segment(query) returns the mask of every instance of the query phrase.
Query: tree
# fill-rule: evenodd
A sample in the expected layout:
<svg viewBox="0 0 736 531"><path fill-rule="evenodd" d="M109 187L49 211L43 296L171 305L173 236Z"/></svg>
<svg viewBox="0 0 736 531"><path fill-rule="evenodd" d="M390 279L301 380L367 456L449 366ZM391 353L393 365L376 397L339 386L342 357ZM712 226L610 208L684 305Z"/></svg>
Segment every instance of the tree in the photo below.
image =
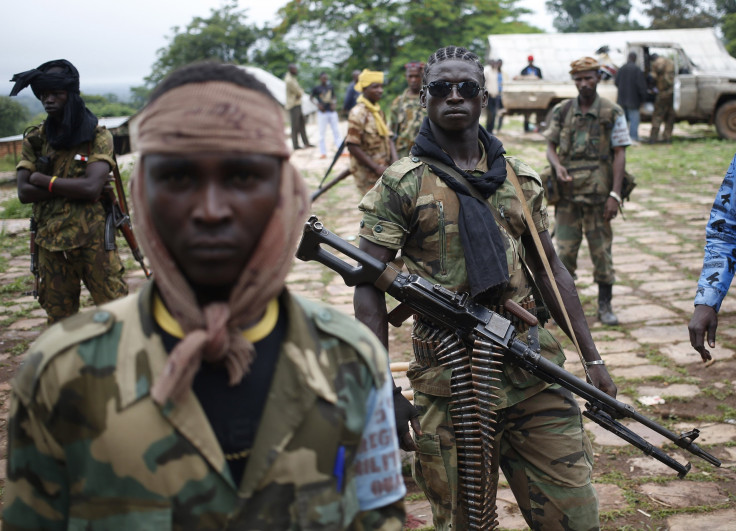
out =
<svg viewBox="0 0 736 531"><path fill-rule="evenodd" d="M133 115L136 111L136 107L117 101L117 97L113 94L104 95L91 95L82 93L81 96L87 107L98 117L127 116Z"/></svg>
<svg viewBox="0 0 736 531"><path fill-rule="evenodd" d="M642 0L645 14L652 19L651 29L666 29L711 27L717 24L719 19L716 13L716 8L713 2L693 2L689 0ZM724 0L722 4L727 5L732 2Z"/></svg>
<svg viewBox="0 0 736 531"><path fill-rule="evenodd" d="M24 124L28 117L29 111L21 104L9 97L1 96L0 99L0 137L12 136L22 133Z"/></svg>
<svg viewBox="0 0 736 531"><path fill-rule="evenodd" d="M172 28L173 36L169 37L169 45L157 51L158 58L152 67L152 73L145 79L147 86L154 86L170 72L175 69L191 62L212 59L230 63L245 64L251 47L262 34L256 26L246 24L246 10L238 10L238 2L234 0L218 9L212 9L209 18L195 17L182 32L179 27Z"/></svg>
<svg viewBox="0 0 736 531"><path fill-rule="evenodd" d="M547 0L546 5L547 11L555 15L553 24L557 30L564 33L571 32L594 32L636 29L642 29L641 25L635 21L630 21L628 17L631 9L631 0Z"/></svg>
<svg viewBox="0 0 736 531"><path fill-rule="evenodd" d="M541 31L517 20L519 16L529 11L516 6L515 0L291 0L279 11L283 22L273 30L287 40L310 43L300 53L301 60L334 69L348 79L352 70L367 68L375 70L388 71L386 101L405 88L403 64L410 61L423 61L441 45L452 44L466 46L483 58L487 48L487 35L494 33Z"/></svg>

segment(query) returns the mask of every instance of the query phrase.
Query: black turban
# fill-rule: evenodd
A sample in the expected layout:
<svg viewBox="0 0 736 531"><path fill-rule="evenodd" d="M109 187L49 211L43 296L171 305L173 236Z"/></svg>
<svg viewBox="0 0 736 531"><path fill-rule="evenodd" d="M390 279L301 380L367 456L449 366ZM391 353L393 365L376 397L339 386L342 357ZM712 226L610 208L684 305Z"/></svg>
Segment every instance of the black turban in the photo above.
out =
<svg viewBox="0 0 736 531"><path fill-rule="evenodd" d="M68 95L64 110L63 119L59 120L47 119L45 123L46 135L51 146L56 149L68 149L82 143L92 141L94 137L98 119L85 105L80 95L79 80L79 74L76 68L68 61L62 59L47 62L34 69L16 74L11 79L15 84L9 96L14 96L30 85L35 96L40 99L42 93L49 90L61 90L66 91ZM57 72L47 72L51 69L57 69Z"/></svg>

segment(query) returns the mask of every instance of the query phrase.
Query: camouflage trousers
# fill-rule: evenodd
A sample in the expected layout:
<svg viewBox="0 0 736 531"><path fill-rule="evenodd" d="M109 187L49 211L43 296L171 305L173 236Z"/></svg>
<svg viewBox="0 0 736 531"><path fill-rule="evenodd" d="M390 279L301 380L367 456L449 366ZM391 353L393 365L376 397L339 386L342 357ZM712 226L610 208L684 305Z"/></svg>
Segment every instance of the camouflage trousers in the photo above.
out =
<svg viewBox="0 0 736 531"><path fill-rule="evenodd" d="M594 267L594 279L595 283L614 284L615 278L612 256L612 246L613 234L610 222L605 222L603 216L605 203L593 204L583 203L561 198L556 207L555 213L556 225L557 253L563 264L573 276L577 268L577 257L584 233L587 240L591 257Z"/></svg>
<svg viewBox="0 0 736 531"><path fill-rule="evenodd" d="M40 277L39 302L46 312L49 324L53 323L78 312L82 280L89 291L94 302L98 305L128 295L127 285L123 278L124 267L116 249L108 252L104 248L104 241L100 237L92 245L63 251L51 251L39 246L39 273Z"/></svg>
<svg viewBox="0 0 736 531"><path fill-rule="evenodd" d="M532 530L590 530L599 528L598 503L596 492L591 483L592 451L589 440L583 429L581 413L570 392L556 386L552 386L514 405L499 411L498 422L493 453L494 478L497 484L499 467L503 472L527 523ZM450 398L430 395L415 391L415 404L420 412L420 423L424 434L416 439L420 450L416 453L413 471L414 479L424 492L431 504L435 530L462 530L467 528L467 513L457 498L459 487L457 468L457 452L450 413Z"/></svg>
<svg viewBox="0 0 736 531"><path fill-rule="evenodd" d="M657 95L654 106L654 109L651 121L650 142L655 142L658 140L660 125L664 122L663 139L666 142L671 140L672 133L675 119L675 113L673 107L673 93L661 93Z"/></svg>

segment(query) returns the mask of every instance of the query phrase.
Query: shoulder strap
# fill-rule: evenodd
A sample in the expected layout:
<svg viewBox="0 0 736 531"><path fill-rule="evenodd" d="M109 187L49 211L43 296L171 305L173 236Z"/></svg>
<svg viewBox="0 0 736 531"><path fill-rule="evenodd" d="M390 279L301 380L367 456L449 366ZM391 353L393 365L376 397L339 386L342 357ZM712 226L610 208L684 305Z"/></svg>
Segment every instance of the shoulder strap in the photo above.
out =
<svg viewBox="0 0 736 531"><path fill-rule="evenodd" d="M507 161L506 165L507 169L507 177L515 187L516 193L521 203L525 218L527 219L527 225L531 234L547 275L549 279L559 305L561 309L572 340L575 345L588 381L590 381L586 365L568 314L567 312L550 265L545 253L537 230L533 222L531 213L525 199L524 193L517 176L510 164Z"/></svg>

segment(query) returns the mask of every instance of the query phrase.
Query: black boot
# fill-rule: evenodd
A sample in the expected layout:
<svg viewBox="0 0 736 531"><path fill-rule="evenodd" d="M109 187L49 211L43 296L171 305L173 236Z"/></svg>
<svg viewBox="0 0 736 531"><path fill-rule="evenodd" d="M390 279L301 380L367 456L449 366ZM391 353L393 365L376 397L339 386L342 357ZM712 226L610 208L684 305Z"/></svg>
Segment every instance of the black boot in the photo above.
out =
<svg viewBox="0 0 736 531"><path fill-rule="evenodd" d="M599 283L598 308L598 319L604 324L610 326L614 326L619 324L618 320L612 309L611 301L612 299L612 284Z"/></svg>

